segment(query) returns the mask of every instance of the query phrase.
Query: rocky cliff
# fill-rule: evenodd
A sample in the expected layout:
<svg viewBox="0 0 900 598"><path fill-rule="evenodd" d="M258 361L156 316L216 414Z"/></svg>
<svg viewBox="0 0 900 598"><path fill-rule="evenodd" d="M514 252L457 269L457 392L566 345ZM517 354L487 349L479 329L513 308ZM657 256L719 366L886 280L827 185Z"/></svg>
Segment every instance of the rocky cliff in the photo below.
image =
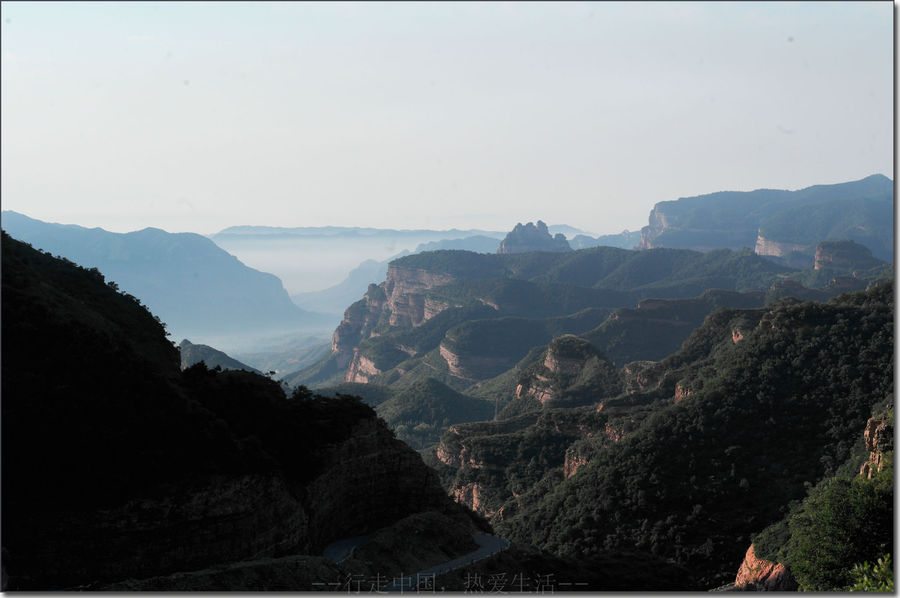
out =
<svg viewBox="0 0 900 598"><path fill-rule="evenodd" d="M801 254L810 252L812 248L810 245L792 243L775 241L764 238L761 234L758 234L754 248L754 252L758 255L773 257L784 258L788 257L795 252Z"/></svg>
<svg viewBox="0 0 900 598"><path fill-rule="evenodd" d="M362 299L354 303L345 311L344 318L333 334L332 341L332 354L336 358L338 367L343 368L347 367L354 355L354 349L362 339L369 337L381 319L387 303L387 296L384 290L384 283L380 285L370 284L367 291Z"/></svg>
<svg viewBox="0 0 900 598"><path fill-rule="evenodd" d="M557 338L552 341L545 352L542 361L526 369L520 374L515 393L516 399L533 399L544 405L549 404L559 406L563 405L573 406L577 403L598 402L605 397L617 396L622 388L621 377L614 367L587 340L571 335L566 335Z"/></svg>
<svg viewBox="0 0 900 598"><path fill-rule="evenodd" d="M454 353L442 343L439 347L439 355L447 364L450 374L460 379L473 381L486 379L500 374L516 365L517 359L504 356L492 357L479 355L461 354Z"/></svg>
<svg viewBox="0 0 900 598"><path fill-rule="evenodd" d="M536 225L530 221L525 225L518 223L510 233L505 237L497 251L499 254L522 253L535 251L554 252L564 252L572 250L565 238L561 233L551 237L547 225L539 219Z"/></svg>
<svg viewBox="0 0 900 598"><path fill-rule="evenodd" d="M891 403L885 412L868 420L864 434L866 449L869 453L867 460L861 467L860 475L870 480L875 473L882 471L885 464L885 453L893 451L894 432L893 417L893 407Z"/></svg>
<svg viewBox="0 0 900 598"><path fill-rule="evenodd" d="M362 340L376 336L382 328L387 326L408 328L418 326L437 315L450 305L427 298L424 291L453 282L454 276L403 267L392 263L388 268L386 280L379 285L371 284L363 298L352 305L346 310L342 321L334 332L332 342L332 355L336 358L338 367L346 368L354 357L354 350Z"/></svg>
<svg viewBox="0 0 900 598"><path fill-rule="evenodd" d="M803 267L811 260L816 242L831 238L850 238L869 247L879 258L888 259L893 243L892 219L893 181L881 175L874 175L861 180L831 185L818 185L794 191L765 189L743 192L719 192L657 203L650 214L648 225L641 230L641 249L664 247L688 248L703 251L719 248L755 247L756 254L782 259L802 257Z"/></svg>
<svg viewBox="0 0 900 598"><path fill-rule="evenodd" d="M798 590L798 584L784 564L780 564L757 558L754 552L754 546L751 544L738 571L733 587L738 590L775 591L785 592Z"/></svg>

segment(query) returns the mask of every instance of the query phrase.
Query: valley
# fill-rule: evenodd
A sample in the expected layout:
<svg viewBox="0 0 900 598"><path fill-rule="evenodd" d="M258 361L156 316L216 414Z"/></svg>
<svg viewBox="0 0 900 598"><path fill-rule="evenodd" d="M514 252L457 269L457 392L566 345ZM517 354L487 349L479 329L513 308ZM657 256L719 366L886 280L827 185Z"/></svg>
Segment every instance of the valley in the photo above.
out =
<svg viewBox="0 0 900 598"><path fill-rule="evenodd" d="M43 223L5 211L3 221L36 248L3 234L4 446L31 447L23 452L4 451L4 587L9 589L154 590L412 590L413 576L438 590L470 590L473 576L512 588L529 571L529 589L588 590L835 589L854 583L852 567L892 553L892 535L883 533L892 502L894 296L892 264L872 240L849 234L848 223L872 230L878 211L837 218L824 207L825 227L797 235L806 245L786 253L770 247L680 247L681 210L717 198L731 206L721 222L774 222L780 211L759 206L753 191L748 196L691 198L653 209L642 248L576 245L543 223L518 225L503 239L479 236L435 240L393 259L364 261L337 287L303 295L310 305L334 305L357 292L330 335L312 324L316 316L291 303L283 312L240 295L268 287L271 305L284 306L289 294L274 276L252 270L202 238L147 230L131 236ZM178 269L162 276L160 243L174 256L188 243L200 272L224 262L248 282L231 285L235 305L252 304L264 327L236 311L226 316L254 329L254 335L230 347L201 341L220 338L213 320L188 341L165 338L205 321L189 314L230 303L200 298L223 287L196 281L180 291L178 311L153 298L173 327L141 301L185 282ZM837 546L825 561L809 552L810 537L827 543L831 529L812 523L822 508L841 508L861 492L867 502L844 526L866 540ZM873 178L796 192L808 210L848 196L878 203L885 187ZM254 239L304 237L304 230L240 229L221 234ZM65 493L81 488L72 504L53 505L40 490L49 482ZM137 271L131 243L153 238ZM763 196L780 210L796 196L768 191Z"/></svg>

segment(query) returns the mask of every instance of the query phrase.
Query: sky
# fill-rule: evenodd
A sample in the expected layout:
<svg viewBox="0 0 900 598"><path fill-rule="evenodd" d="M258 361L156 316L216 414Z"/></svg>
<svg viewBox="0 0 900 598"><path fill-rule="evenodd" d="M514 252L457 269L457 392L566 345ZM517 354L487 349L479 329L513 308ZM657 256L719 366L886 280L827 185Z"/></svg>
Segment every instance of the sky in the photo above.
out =
<svg viewBox="0 0 900 598"><path fill-rule="evenodd" d="M889 2L627 2L481 3L3 2L1 6L0 195L3 207L39 219L125 232L153 226L172 232L213 233L232 225L511 229L517 223L541 219L605 235L643 227L655 202L723 190L788 189L854 180L879 172L893 178L893 4Z"/></svg>

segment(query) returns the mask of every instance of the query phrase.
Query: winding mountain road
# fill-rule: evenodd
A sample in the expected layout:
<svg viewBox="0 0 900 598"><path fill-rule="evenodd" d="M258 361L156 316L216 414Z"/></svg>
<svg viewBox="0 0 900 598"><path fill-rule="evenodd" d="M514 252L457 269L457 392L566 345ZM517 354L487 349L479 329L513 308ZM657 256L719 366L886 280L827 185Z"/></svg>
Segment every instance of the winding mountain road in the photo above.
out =
<svg viewBox="0 0 900 598"><path fill-rule="evenodd" d="M510 547L509 540L496 536L475 531L472 535L479 548L472 552L452 560L442 563L407 576L393 579L388 585L382 588L381 592L401 592L413 590L421 583L428 583L429 577L433 585L436 576L462 567L492 556Z"/></svg>
<svg viewBox="0 0 900 598"><path fill-rule="evenodd" d="M430 567L421 571L394 579L380 590L380 592L403 592L413 590L421 583L427 583L430 577L432 585L436 576L462 567L492 556L510 547L510 541L504 538L480 532L473 532L472 536L479 548L460 557ZM358 536L340 540L329 545L324 551L324 556L336 564L340 563L350 556L355 548L370 541L372 536Z"/></svg>
<svg viewBox="0 0 900 598"><path fill-rule="evenodd" d="M356 547L371 541L371 536L358 536L340 540L329 545L324 550L323 555L335 564L339 564L348 558Z"/></svg>

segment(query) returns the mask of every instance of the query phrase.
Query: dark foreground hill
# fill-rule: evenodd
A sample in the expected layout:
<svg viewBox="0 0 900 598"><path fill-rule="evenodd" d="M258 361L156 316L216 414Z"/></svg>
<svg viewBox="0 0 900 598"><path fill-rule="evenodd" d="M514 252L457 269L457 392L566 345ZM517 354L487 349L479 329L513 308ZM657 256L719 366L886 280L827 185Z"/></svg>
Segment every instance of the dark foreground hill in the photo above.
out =
<svg viewBox="0 0 900 598"><path fill-rule="evenodd" d="M124 291L137 297L165 322L169 331L177 338L205 339L226 335L247 335L262 336L276 332L327 327L332 320L299 308L291 301L278 277L248 267L207 238L193 233L170 233L154 228L123 234L109 232L102 229L42 222L11 211L3 211L3 228L12 236L37 248L66 258L84 267L97 268Z"/></svg>
<svg viewBox="0 0 900 598"><path fill-rule="evenodd" d="M371 409L355 398L320 399L310 394L288 399L277 383L247 371L211 371L201 364L181 372L178 351L166 338L162 326L136 299L112 289L98 271L84 269L35 250L4 235L2 250L2 380L3 570L6 590L54 590L89 585L96 589L121 580L155 578L155 589L176 589L165 576L216 567L203 590L221 586L228 578L225 566L264 573L269 585L248 587L238 580L231 589L315 589L314 582L329 582L345 573L318 555L331 540L368 533L424 512L433 512L431 527L476 529L476 522L448 499L433 473L409 447L396 440ZM472 539L453 549L465 553Z"/></svg>

